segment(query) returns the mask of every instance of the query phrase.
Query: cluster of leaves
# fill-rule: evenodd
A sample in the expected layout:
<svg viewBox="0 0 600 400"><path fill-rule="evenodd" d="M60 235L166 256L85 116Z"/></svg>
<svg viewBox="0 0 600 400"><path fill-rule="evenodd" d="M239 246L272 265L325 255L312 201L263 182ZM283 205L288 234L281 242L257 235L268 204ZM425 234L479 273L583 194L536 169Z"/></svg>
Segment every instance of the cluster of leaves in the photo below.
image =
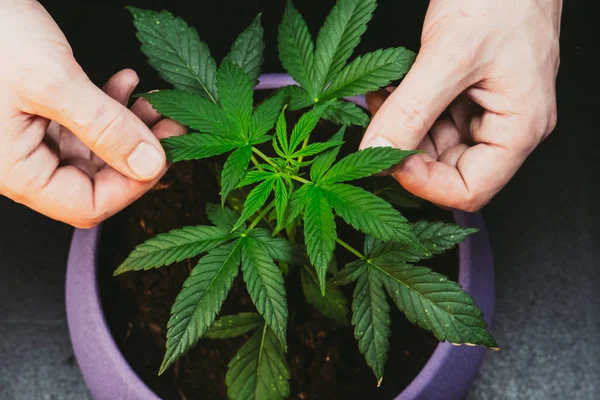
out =
<svg viewBox="0 0 600 400"><path fill-rule="evenodd" d="M379 50L348 61L376 7L376 0L339 0L319 33L315 48L305 22L289 1L279 31L279 51L282 64L300 85L281 89L255 107L252 91L260 75L264 45L260 15L241 33L219 67L194 29L172 14L131 8L142 49L152 66L175 88L143 95L159 113L187 125L193 133L162 141L170 161L194 160L230 153L221 172L221 205L206 205L211 226L189 226L159 235L138 246L114 273L154 269L204 254L191 272L173 306L167 328L166 354L159 373L163 372L202 338L225 339L254 332L230 363L226 381L230 399L281 399L289 396L289 369L285 358L288 311L284 274L291 266L300 268L301 284L308 303L340 325L348 324L348 304L339 286L356 282L352 304L352 322L360 350L379 382L382 378L390 334L388 295L409 320L450 343L496 347L479 310L457 283L414 263L455 246L475 231L450 224L423 221L412 225L385 198L393 197L388 187L375 194L347 182L378 174L416 153L392 148L371 148L338 158L347 124L365 125L369 120L362 110L340 98L373 91L405 75L415 55L404 48ZM216 318L240 270L256 312ZM337 236L336 216L366 236L363 252L354 249ZM344 126L326 142L313 142L309 138L322 118ZM234 190L251 186L239 213L224 206ZM336 244L350 251L358 259L339 270L334 256ZM287 125L286 110L312 106L290 130ZM413 198L395 195L410 206L416 205Z"/></svg>

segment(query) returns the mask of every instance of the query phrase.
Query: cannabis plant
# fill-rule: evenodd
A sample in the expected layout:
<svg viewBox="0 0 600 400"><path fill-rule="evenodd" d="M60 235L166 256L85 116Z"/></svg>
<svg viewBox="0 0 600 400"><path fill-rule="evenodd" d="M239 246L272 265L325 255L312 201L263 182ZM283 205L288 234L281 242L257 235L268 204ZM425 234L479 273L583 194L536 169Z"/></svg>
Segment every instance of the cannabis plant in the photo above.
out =
<svg viewBox="0 0 600 400"><path fill-rule="evenodd" d="M189 226L161 234L137 247L114 274L162 267L203 254L191 272L173 306L167 328L166 352L159 375L203 338L223 339L253 333L229 364L226 380L230 399L281 399L289 396L289 369L286 360L286 333L288 318L285 277L289 268L300 268L302 288L308 302L339 325L347 322L348 304L339 286L354 284L351 321L359 348L378 381L382 380L390 338L390 310L387 297L414 323L433 333L439 340L453 343L497 347L471 297L457 284L417 263L455 246L476 231L441 222L410 222L384 198L349 182L381 173L417 152L390 148L371 148L338 157L347 125L367 126L369 118L359 107L342 99L376 90L404 77L415 57L414 53L402 47L374 51L349 61L376 7L376 0L338 0L318 34L315 47L304 19L289 0L279 29L278 46L281 64L298 84L274 92L260 104L254 105L253 91L260 75L264 45L260 15L237 37L229 53L218 65L194 28L166 11L157 12L131 8L142 49L152 66L175 88L143 95L158 112L189 127L192 133L162 141L170 162L196 160L229 153L220 175L222 204L205 207L211 226ZM215 320L240 270L256 312L224 316ZM337 235L336 218L364 235L364 249L355 249ZM325 142L311 140L311 134L322 118L343 126ZM336 245L348 250L356 260L338 270L334 257ZM238 211L227 207L228 199L242 188L247 195ZM290 111L308 108L292 127L286 118Z"/></svg>

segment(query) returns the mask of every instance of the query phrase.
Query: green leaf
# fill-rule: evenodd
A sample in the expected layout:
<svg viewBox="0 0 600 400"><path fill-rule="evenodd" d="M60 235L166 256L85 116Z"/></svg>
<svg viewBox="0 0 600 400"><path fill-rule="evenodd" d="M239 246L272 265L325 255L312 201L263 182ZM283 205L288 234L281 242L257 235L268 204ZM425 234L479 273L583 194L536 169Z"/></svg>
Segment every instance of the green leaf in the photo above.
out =
<svg viewBox="0 0 600 400"><path fill-rule="evenodd" d="M273 128L284 105L287 97L285 92L279 91L276 94L270 97L258 106L251 117L250 128L250 132L251 138L257 138L264 135Z"/></svg>
<svg viewBox="0 0 600 400"><path fill-rule="evenodd" d="M312 305L323 315L332 320L337 324L341 326L348 326L348 306L347 301L342 292L339 288L329 283L327 284L325 296L322 296L319 285L318 279L313 272L303 268L301 271L301 283L304 295L308 303Z"/></svg>
<svg viewBox="0 0 600 400"><path fill-rule="evenodd" d="M313 181L319 181L335 161L338 154L340 146L338 146L317 157L310 170L310 176ZM346 129L345 125L333 136L327 142L335 142L343 140Z"/></svg>
<svg viewBox="0 0 600 400"><path fill-rule="evenodd" d="M357 280L361 274L364 264L364 260L357 260L350 263L344 268L334 275L330 282L332 284L336 286L344 286L349 284Z"/></svg>
<svg viewBox="0 0 600 400"><path fill-rule="evenodd" d="M263 325L264 321L262 317L258 314L249 312L243 312L238 314L225 316L215 321L206 334L206 337L213 339L227 339L243 335Z"/></svg>
<svg viewBox="0 0 600 400"><path fill-rule="evenodd" d="M331 205L327 201L319 188L313 187L307 194L307 202L304 217L304 233L307 252L311 263L316 269L322 295L325 295L326 277L329 264L333 257L333 253L335 249L335 240L337 237L335 223Z"/></svg>
<svg viewBox="0 0 600 400"><path fill-rule="evenodd" d="M117 269L114 273L116 275L131 271L147 270L167 265L187 259L212 249L220 245L230 239L229 231L220 227L206 226L189 226L179 229L173 230L167 233L160 234L153 238L139 245Z"/></svg>
<svg viewBox="0 0 600 400"><path fill-rule="evenodd" d="M229 364L226 379L226 383L228 387L228 398L232 400L282 400L288 398L290 394L289 382L290 374L284 351L271 329L265 324L263 329L255 333L251 338L238 352Z"/></svg>
<svg viewBox="0 0 600 400"><path fill-rule="evenodd" d="M378 195L383 198L391 204L398 207L405 208L420 208L421 206L422 200L409 192L400 185L395 181L392 184L382 189L377 191Z"/></svg>
<svg viewBox="0 0 600 400"><path fill-rule="evenodd" d="M414 151L402 150L389 147L373 147L358 151L347 156L334 165L323 177L320 181L330 183L354 180L370 176L381 172L398 164L403 160L412 155L417 154L421 151Z"/></svg>
<svg viewBox="0 0 600 400"><path fill-rule="evenodd" d="M416 323L425 330L432 332L441 341L446 340L454 344L482 345L487 347L498 348L497 344L491 335L486 330L487 326L483 318L483 314L469 294L463 291L459 284L453 282L443 275L433 272L428 268L414 266L397 261L390 257L382 257L370 261L372 265L380 271L386 290L397 306L407 317L412 323Z"/></svg>
<svg viewBox="0 0 600 400"><path fill-rule="evenodd" d="M290 152L293 152L299 144L308 137L315 128L321 117L321 116L329 106L331 103L330 101L325 103L317 105L311 110L302 115L294 127L290 139L290 144L289 146Z"/></svg>
<svg viewBox="0 0 600 400"><path fill-rule="evenodd" d="M221 176L221 188L222 206L230 192L234 189L241 178L244 174L250 162L252 154L252 150L251 146L242 146L235 150L229 157L224 164Z"/></svg>
<svg viewBox="0 0 600 400"><path fill-rule="evenodd" d="M270 195L277 178L275 175L271 175L270 177L262 182L250 191L247 197L240 217L234 227L235 230L240 227L244 222L258 211L266 202Z"/></svg>
<svg viewBox="0 0 600 400"><path fill-rule="evenodd" d="M415 58L416 54L402 47L376 51L357 58L345 67L333 80L331 84L327 89L322 97L324 99L335 99L367 93L389 85L392 81L400 79L407 73Z"/></svg>
<svg viewBox="0 0 600 400"><path fill-rule="evenodd" d="M287 86L281 89L289 98L289 110L294 111L308 107L315 103L315 101L305 89L300 86L291 85L293 86Z"/></svg>
<svg viewBox="0 0 600 400"><path fill-rule="evenodd" d="M318 90L323 90L326 83L330 82L333 78L344 66L358 44L362 35L366 30L366 25L370 20L376 7L376 0L339 0L333 8L318 35L315 53L315 78Z"/></svg>
<svg viewBox="0 0 600 400"><path fill-rule="evenodd" d="M278 41L279 57L282 65L291 76L315 98L313 77L312 77L314 45L306 23L302 16L294 7L291 0L288 0L282 22L279 27Z"/></svg>
<svg viewBox="0 0 600 400"><path fill-rule="evenodd" d="M285 226L290 225L301 213L304 209L306 205L308 199L307 195L309 191L313 186L312 184L305 184L299 188L292 193L289 203L286 217Z"/></svg>
<svg viewBox="0 0 600 400"><path fill-rule="evenodd" d="M216 104L208 100L193 93L189 93L181 90L162 90L158 91L139 95L148 101L158 113L162 114L164 117L172 119L190 128L204 133L208 133L228 137L235 137L235 131L223 109Z"/></svg>
<svg viewBox="0 0 600 400"><path fill-rule="evenodd" d="M284 349L286 348L286 333L288 316L288 312L285 287L283 278L280 270L274 263L268 252L254 240L250 238L245 238L242 253L242 268L244 280L251 298L257 309L271 328L279 340Z"/></svg>
<svg viewBox="0 0 600 400"><path fill-rule="evenodd" d="M263 181L274 176L274 173L270 171L258 170L251 170L246 172L246 173L237 185L237 189L243 187Z"/></svg>
<svg viewBox="0 0 600 400"><path fill-rule="evenodd" d="M201 159L218 155L228 152L244 144L237 141L221 136L206 134L191 133L186 135L170 137L160 141L165 151L168 160L172 162L176 162Z"/></svg>
<svg viewBox="0 0 600 400"><path fill-rule="evenodd" d="M363 264L353 295L352 310L352 324L354 328L354 335L359 345L359 352L365 356L367 364L373 371L379 384L383 378L383 373L389 347L390 323L389 306L386 299L382 278L370 265Z"/></svg>
<svg viewBox="0 0 600 400"><path fill-rule="evenodd" d="M330 141L321 143L319 142L310 144L304 148L297 151L291 156L295 158L300 157L307 157L316 155L320 153L333 147L339 147L345 142L341 141Z"/></svg>
<svg viewBox="0 0 600 400"><path fill-rule="evenodd" d="M255 244L267 253L268 253L271 258L279 262L292 262L294 259L294 249L288 241L282 238L273 237L271 233L268 230L260 228L255 228L247 233L248 237L255 239Z"/></svg>
<svg viewBox="0 0 600 400"><path fill-rule="evenodd" d="M127 7L134 17L134 24L137 29L137 37L142 44L141 50L148 58L150 65L156 69L164 80L173 84L175 88L198 94L207 98L216 103L218 98L215 84L216 72L216 65L206 44L200 41L196 30L188 26L184 20L174 16L166 11L158 12L131 7Z"/></svg>
<svg viewBox="0 0 600 400"><path fill-rule="evenodd" d="M378 242L371 253L370 257L380 257L391 254L394 258L403 260L407 262L416 262L422 259L426 259L431 257L435 254L440 254L447 250L453 248L469 236L477 232L477 229L469 228L465 228L451 223L439 222L419 221L419 222L411 224L411 228L422 246L422 248L417 248L398 243L386 243Z"/></svg>
<svg viewBox="0 0 600 400"><path fill-rule="evenodd" d="M253 85L250 79L238 65L224 59L217 73L217 86L220 99L223 108L238 130L239 135L244 138L249 138L248 134L253 107Z"/></svg>
<svg viewBox="0 0 600 400"><path fill-rule="evenodd" d="M242 241L238 240L212 250L202 258L184 283L183 288L177 297L171 311L171 317L167 325L167 332L166 353L158 375L160 375L181 356L194 346L200 338L204 336L214 321L230 289L239 269Z"/></svg>
<svg viewBox="0 0 600 400"><path fill-rule="evenodd" d="M219 204L207 203L206 208L206 212L207 216L211 223L220 228L224 229L228 232L231 231L235 223L239 217L239 214L227 207L223 207Z"/></svg>
<svg viewBox="0 0 600 400"><path fill-rule="evenodd" d="M263 52L265 47L264 38L264 31L261 22L261 14L258 14L252 22L237 38L232 46L231 50L225 59L237 64L251 80L252 86L256 86L264 59Z"/></svg>
<svg viewBox="0 0 600 400"><path fill-rule="evenodd" d="M345 184L335 184L321 189L328 201L345 221L356 229L364 233L386 241L395 241L422 248L406 219L388 203L364 189Z"/></svg>
<svg viewBox="0 0 600 400"><path fill-rule="evenodd" d="M357 125L363 127L367 127L371 118L358 106L352 102L341 100L337 100L323 113L322 118L335 124L344 126L353 125Z"/></svg>
<svg viewBox="0 0 600 400"><path fill-rule="evenodd" d="M285 215L287 208L288 203L291 195L290 190L292 188L288 188L280 176L275 182L275 206L277 218L277 222L276 231L283 229L285 221Z"/></svg>
<svg viewBox="0 0 600 400"><path fill-rule="evenodd" d="M287 128L287 123L285 117L285 107L281 112L277 120L275 136L281 148L282 152L281 156L285 156L289 151L289 145L287 135L288 137Z"/></svg>

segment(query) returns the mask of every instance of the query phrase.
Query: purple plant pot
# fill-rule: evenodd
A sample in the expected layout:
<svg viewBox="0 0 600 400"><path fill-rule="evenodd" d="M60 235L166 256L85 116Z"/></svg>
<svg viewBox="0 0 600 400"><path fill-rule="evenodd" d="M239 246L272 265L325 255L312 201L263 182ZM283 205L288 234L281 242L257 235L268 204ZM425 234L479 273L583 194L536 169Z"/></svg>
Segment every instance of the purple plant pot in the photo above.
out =
<svg viewBox="0 0 600 400"><path fill-rule="evenodd" d="M75 230L69 254L66 284L66 302L69 330L76 358L87 385L93 397L98 400L159 400L158 396L152 392L132 369L121 353L110 332L101 304L98 284L96 259L101 226L88 230ZM414 380L397 396L395 400L461 400L472 385L487 349L481 347L453 346L447 343L440 343L424 367ZM481 229L479 233L470 237L459 245L459 281L465 290L471 294L483 312L487 323L491 326L495 300L495 287L492 254L486 229L481 215L461 212L454 212L455 221L462 226ZM256 89L274 89L295 83L287 74L264 74ZM364 96L349 99L365 108Z"/></svg>

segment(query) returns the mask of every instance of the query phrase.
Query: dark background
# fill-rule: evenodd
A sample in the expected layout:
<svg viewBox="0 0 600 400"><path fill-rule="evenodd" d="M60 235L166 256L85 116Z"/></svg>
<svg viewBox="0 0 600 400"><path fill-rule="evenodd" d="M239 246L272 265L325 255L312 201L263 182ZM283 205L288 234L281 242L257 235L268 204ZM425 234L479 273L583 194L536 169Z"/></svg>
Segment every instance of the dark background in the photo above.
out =
<svg viewBox="0 0 600 400"><path fill-rule="evenodd" d="M469 399L600 399L600 262L600 226L598 213L599 129L596 121L599 111L600 68L596 62L600 36L597 14L589 2L572 0L565 3L561 44L561 67L558 79L559 120L557 129L533 154L509 184L483 211L490 232L497 272L497 311L493 331L502 348L500 352L489 353ZM70 349L64 309L64 276L71 229L0 197L0 400L81 399L88 396ZM265 71L279 71L275 47L276 27L283 10L284 1L232 0L219 1L141 0L119 1L42 1L68 37L81 64L99 86L117 70L128 67L136 68L141 78L140 91L163 87L139 50L129 14L123 9L125 4L157 9L164 8L182 16L197 29L218 60L223 56L237 33L261 10L268 38ZM359 51L363 52L382 47L402 45L418 50L420 31L427 2L382 0ZM314 33L334 1L297 1L297 6L305 15Z"/></svg>

